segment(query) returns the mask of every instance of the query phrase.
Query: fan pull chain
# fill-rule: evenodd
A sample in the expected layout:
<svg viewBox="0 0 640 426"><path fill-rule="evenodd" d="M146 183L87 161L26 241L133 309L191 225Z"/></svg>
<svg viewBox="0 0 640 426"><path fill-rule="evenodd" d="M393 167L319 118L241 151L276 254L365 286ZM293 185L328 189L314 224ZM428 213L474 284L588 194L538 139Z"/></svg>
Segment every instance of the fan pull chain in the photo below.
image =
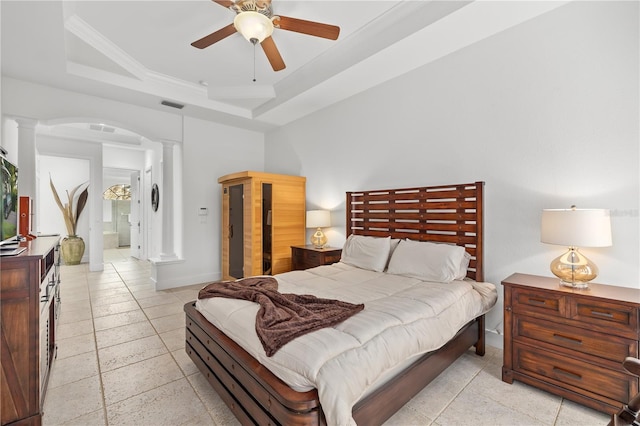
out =
<svg viewBox="0 0 640 426"><path fill-rule="evenodd" d="M253 45L254 49L253 62L253 82L256 82L256 45L258 41L256 38L251 38L251 40L250 40Z"/></svg>

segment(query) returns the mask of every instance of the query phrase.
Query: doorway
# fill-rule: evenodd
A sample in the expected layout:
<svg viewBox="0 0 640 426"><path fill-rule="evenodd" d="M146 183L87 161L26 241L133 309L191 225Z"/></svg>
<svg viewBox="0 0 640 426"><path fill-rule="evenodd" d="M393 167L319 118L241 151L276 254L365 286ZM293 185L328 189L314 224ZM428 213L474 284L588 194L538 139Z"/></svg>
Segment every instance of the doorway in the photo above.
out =
<svg viewBox="0 0 640 426"><path fill-rule="evenodd" d="M121 200L112 200L112 222L116 228L112 230L117 234L117 248L130 247L131 237L131 224L130 220L131 208L131 199L123 199Z"/></svg>
<svg viewBox="0 0 640 426"><path fill-rule="evenodd" d="M137 210L139 198L138 179L140 172L135 170L127 169L104 168L103 173L103 215L103 235L105 258L123 258L127 259L131 256L139 258L139 238L138 233L140 220ZM131 245L136 244L135 251Z"/></svg>
<svg viewBox="0 0 640 426"><path fill-rule="evenodd" d="M243 201L244 195L244 188L243 184L229 186L229 274L234 278L239 279L244 277L244 205Z"/></svg>

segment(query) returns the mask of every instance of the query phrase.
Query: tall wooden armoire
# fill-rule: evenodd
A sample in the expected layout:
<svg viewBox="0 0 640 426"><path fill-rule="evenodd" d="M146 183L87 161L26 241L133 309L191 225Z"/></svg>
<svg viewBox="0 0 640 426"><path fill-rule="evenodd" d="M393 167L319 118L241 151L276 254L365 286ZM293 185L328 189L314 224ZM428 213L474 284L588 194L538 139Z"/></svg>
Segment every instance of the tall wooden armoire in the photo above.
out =
<svg viewBox="0 0 640 426"><path fill-rule="evenodd" d="M219 177L218 181L222 186L222 275L224 280L237 279L250 276L265 274L276 274L290 271L292 267L291 254L291 246L305 244L305 214L306 177L248 171L244 171Z"/></svg>

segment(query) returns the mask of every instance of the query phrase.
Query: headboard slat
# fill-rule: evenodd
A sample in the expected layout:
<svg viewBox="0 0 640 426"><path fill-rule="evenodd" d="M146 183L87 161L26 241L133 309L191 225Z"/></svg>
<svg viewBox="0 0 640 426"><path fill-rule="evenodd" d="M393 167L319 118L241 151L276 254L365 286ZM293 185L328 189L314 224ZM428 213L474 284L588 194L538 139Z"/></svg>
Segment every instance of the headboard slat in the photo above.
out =
<svg viewBox="0 0 640 426"><path fill-rule="evenodd" d="M478 281L484 280L483 261L483 194L484 182L479 181L474 183L384 190L347 192L347 236L352 234L368 236L397 238L455 244L463 246L472 257L467 276Z"/></svg>

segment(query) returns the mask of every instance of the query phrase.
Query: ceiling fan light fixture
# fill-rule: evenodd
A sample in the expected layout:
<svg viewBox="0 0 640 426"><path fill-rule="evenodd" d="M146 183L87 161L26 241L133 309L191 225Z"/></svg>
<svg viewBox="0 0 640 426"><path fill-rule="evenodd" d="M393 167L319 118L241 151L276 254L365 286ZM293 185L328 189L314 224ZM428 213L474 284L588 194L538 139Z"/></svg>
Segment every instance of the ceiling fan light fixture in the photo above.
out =
<svg viewBox="0 0 640 426"><path fill-rule="evenodd" d="M242 34L246 40L255 44L252 39L256 39L258 43L262 43L262 41L273 33L274 27L273 22L265 15L261 13L253 11L244 11L239 13L238 13L234 19L234 26L238 32Z"/></svg>

